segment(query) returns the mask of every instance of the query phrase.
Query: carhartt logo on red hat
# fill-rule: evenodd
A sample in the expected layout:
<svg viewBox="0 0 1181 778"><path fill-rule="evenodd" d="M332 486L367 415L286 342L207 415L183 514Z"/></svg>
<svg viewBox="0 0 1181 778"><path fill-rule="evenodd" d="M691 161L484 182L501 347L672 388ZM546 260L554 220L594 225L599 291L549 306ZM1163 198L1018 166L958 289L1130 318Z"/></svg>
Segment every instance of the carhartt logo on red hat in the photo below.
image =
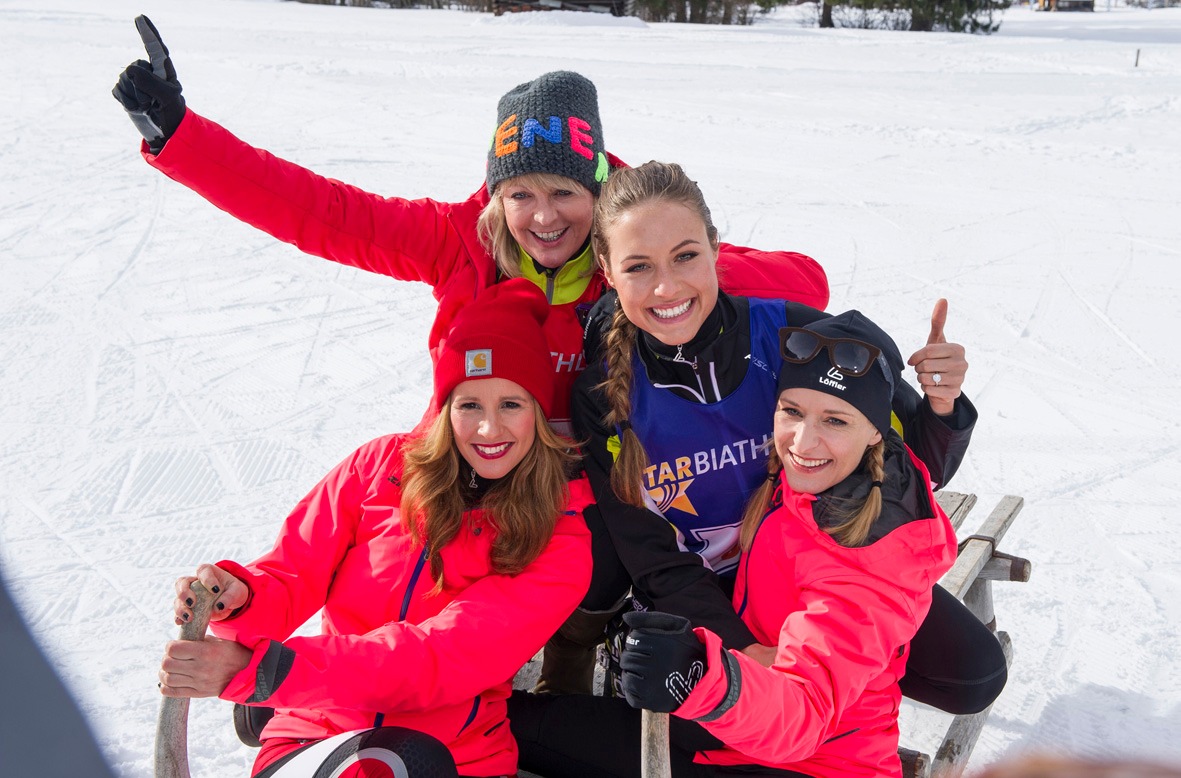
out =
<svg viewBox="0 0 1181 778"><path fill-rule="evenodd" d="M477 350L468 350L465 354L465 376L469 378L492 375L492 349L479 349Z"/></svg>

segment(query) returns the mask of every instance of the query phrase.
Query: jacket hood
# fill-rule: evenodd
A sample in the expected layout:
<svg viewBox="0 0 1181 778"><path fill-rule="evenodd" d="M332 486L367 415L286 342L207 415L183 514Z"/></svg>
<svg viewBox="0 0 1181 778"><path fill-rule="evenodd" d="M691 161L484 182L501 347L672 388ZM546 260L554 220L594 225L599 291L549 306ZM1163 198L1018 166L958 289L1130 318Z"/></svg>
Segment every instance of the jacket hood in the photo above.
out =
<svg viewBox="0 0 1181 778"><path fill-rule="evenodd" d="M935 514L931 502L931 495L927 478L913 466L910 454L899 435L892 429L885 438L884 477L882 481L882 512L872 526L865 545L871 545L908 522L932 518ZM859 504L867 497L872 486L872 477L863 465L842 481L819 495L813 505L813 516L820 529L830 528L844 521L843 510L846 506Z"/></svg>

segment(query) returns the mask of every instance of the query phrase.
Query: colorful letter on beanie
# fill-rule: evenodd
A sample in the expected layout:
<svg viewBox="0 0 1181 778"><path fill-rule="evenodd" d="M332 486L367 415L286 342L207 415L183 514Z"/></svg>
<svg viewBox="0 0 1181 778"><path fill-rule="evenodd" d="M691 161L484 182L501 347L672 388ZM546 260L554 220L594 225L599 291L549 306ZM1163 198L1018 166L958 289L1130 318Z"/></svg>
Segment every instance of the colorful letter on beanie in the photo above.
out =
<svg viewBox="0 0 1181 778"><path fill-rule="evenodd" d="M533 118L525 120L521 143L526 147L532 147L534 143L534 137L539 136L553 144L560 144L562 140L561 120L556 116L550 116L548 129L544 129L539 121Z"/></svg>
<svg viewBox="0 0 1181 778"><path fill-rule="evenodd" d="M518 149L518 144L515 140L506 142L508 139L517 134L518 128L512 124L518 117L514 114L504 121L497 129L494 140L495 156L501 157L514 152Z"/></svg>

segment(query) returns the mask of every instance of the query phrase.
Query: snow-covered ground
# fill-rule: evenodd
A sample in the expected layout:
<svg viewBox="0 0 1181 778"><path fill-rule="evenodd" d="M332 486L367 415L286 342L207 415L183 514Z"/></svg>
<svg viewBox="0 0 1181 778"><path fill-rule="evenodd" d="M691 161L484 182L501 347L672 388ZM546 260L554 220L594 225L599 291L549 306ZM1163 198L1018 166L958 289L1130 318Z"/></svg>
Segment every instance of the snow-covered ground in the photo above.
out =
<svg viewBox="0 0 1181 778"><path fill-rule="evenodd" d="M608 147L628 161L679 160L701 183L728 242L799 250L819 259L830 274L834 311L857 305L891 328L905 351L921 345L934 299L950 298L949 335L968 345L968 390L982 413L970 454L952 488L980 493L982 513L1004 493L1025 495L1026 507L1004 547L1035 562L1030 583L997 587L999 622L1015 639L1016 664L971 760L975 768L1027 749L1181 758L1181 485L1181 270L1181 9L1044 14L1013 8L995 37L808 29L789 10L747 28L675 26L566 14L496 17L448 12L355 10L264 0L0 0L0 564L31 626L95 726L100 742L122 776L148 776L158 698L154 678L162 644L171 634L171 581L203 560L248 559L268 548L281 517L329 467L369 437L410 427L424 409L430 379L424 339L434 306L429 290L310 259L232 220L146 166L136 154L137 134L108 93L121 67L142 54L131 18L148 12L171 48L189 104L255 143L324 173L386 194L462 199L479 184L499 93L550 68L578 69L598 83ZM246 776L253 754L234 739L227 702L203 700L193 704L191 753L195 776ZM906 708L905 741L930 749L938 717Z"/></svg>

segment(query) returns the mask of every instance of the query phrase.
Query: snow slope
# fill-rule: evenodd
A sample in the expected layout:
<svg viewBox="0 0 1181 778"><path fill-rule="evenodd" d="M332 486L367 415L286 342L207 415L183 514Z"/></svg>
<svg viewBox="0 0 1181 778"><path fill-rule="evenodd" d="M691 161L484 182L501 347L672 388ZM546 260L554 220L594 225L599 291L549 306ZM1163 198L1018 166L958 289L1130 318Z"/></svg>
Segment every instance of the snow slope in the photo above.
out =
<svg viewBox="0 0 1181 778"><path fill-rule="evenodd" d="M968 388L982 415L968 460L951 487L980 494L982 514L1002 493L1024 494L1027 507L1004 546L1035 561L1029 584L997 587L999 621L1015 638L1016 664L971 761L976 768L1029 748L1097 755L1131 754L1181 760L1181 569L1179 555L1181 330L1181 9L1044 15L1014 8L996 37L806 29L787 11L746 29L663 25L562 14L497 18L452 12L358 10L261 0L0 0L0 264L0 564L28 620L96 728L100 742L122 776L148 776L158 698L154 680L162 642L174 633L169 614L172 580L202 561L251 558L269 547L280 518L326 470L366 439L411 426L426 404L430 376L424 341L434 305L427 289L313 260L234 221L147 167L136 154L136 133L108 93L121 67L141 54L131 18L148 12L170 46L190 105L255 143L326 174L387 194L460 200L479 185L498 94L548 69L575 68L598 83L608 146L627 161L678 160L701 182L726 241L794 250L819 258L831 277L834 311L856 306L888 325L905 351L922 345L933 300L951 299L948 335L968 345ZM194 776L246 775L253 754L234 739L227 702L198 700L192 710ZM907 706L902 729L909 744L930 749L939 716Z"/></svg>

